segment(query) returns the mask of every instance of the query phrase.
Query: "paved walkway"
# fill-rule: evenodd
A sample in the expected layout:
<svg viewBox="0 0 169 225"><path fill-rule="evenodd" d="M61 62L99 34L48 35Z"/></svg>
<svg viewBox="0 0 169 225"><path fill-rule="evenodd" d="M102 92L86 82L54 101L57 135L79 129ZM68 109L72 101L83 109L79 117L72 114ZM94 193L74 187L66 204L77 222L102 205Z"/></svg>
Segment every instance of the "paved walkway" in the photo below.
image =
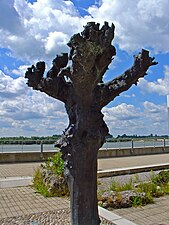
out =
<svg viewBox="0 0 169 225"><path fill-rule="evenodd" d="M15 163L17 164L11 163L7 163L9 164L0 164L0 178L9 177L15 177L19 176L17 177L28 176L33 176L34 172L36 169L41 163Z"/></svg>
<svg viewBox="0 0 169 225"><path fill-rule="evenodd" d="M114 213L123 217L133 222L138 225L169 225L169 196L162 196L164 197L156 198L155 200L155 204L150 204L143 207L139 207L135 208L134 207L125 209L119 209L113 210Z"/></svg>
<svg viewBox="0 0 169 225"><path fill-rule="evenodd" d="M119 168L131 167L138 166L151 165L160 164L169 163L169 154L155 154L153 155L133 156L127 157L119 157L111 158L99 159L98 162L98 168L99 170L103 170Z"/></svg>
<svg viewBox="0 0 169 225"><path fill-rule="evenodd" d="M10 188L0 189L0 225L28 224L29 225L53 224L64 225L69 223L63 223L63 221L55 223L48 221L50 223L45 222L44 218L47 216L50 210L50 218L53 214L55 218L57 218L55 212L60 210L61 213L65 212L68 216L69 202L66 198L45 198L37 193L30 187L18 187L16 188ZM136 224L141 225L169 225L169 196L165 196L155 200L155 204L148 205L143 207L134 208L120 209L113 210L114 213ZM40 163L21 163L17 164L0 164L0 178L8 177L27 176L32 176L34 171L39 164ZM149 164L155 164L158 158L158 163L164 163L163 159L165 158L169 161L169 153L164 155L155 155L147 156L115 158L113 159L114 163L113 163L111 168L115 167L114 168L134 166L136 162L141 162L141 165L145 165L144 162L149 162ZM29 215L34 215L36 214L39 218L43 214L40 224L36 222L36 218L34 216L30 217L29 223L23 222L25 217ZM10 218L8 217L15 218L15 224ZM120 225L127 225L125 224L119 224Z"/></svg>
<svg viewBox="0 0 169 225"><path fill-rule="evenodd" d="M69 201L65 198L59 198L55 197L45 198L39 194L35 192L35 190L31 187L18 187L16 188L10 188L0 189L0 219L2 219L8 217L13 217L35 213L38 213L51 211L64 209L69 208Z"/></svg>

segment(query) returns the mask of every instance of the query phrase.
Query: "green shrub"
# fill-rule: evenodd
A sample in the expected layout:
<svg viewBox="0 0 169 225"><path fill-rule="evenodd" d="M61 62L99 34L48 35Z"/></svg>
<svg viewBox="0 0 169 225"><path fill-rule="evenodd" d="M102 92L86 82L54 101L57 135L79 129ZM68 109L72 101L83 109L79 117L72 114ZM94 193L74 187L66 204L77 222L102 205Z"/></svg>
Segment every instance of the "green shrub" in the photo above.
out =
<svg viewBox="0 0 169 225"><path fill-rule="evenodd" d="M135 207L138 206L142 205L142 198L139 196L134 196L131 200L131 205Z"/></svg>
<svg viewBox="0 0 169 225"><path fill-rule="evenodd" d="M37 169L34 174L33 181L33 185L37 191L46 197L55 196L59 196L57 197L64 196L68 196L69 194L68 186L66 181L63 175L64 167L64 163L61 157L61 152L57 153L52 157L48 158L48 160L38 168Z"/></svg>
<svg viewBox="0 0 169 225"><path fill-rule="evenodd" d="M112 191L121 192L119 191L133 190L133 183L131 178L129 181L130 182L125 183L121 185L117 182L113 181L112 182L110 185L110 190Z"/></svg>
<svg viewBox="0 0 169 225"><path fill-rule="evenodd" d="M169 182L169 170L162 170L164 171L160 171L158 174L153 177L152 176L152 181L158 185L163 184L165 184Z"/></svg>
<svg viewBox="0 0 169 225"><path fill-rule="evenodd" d="M164 193L160 186L157 186L155 183L151 182L142 182L144 183L140 183L138 187L138 191L141 192L146 192L144 193L148 194L153 197L159 197L163 195Z"/></svg>
<svg viewBox="0 0 169 225"><path fill-rule="evenodd" d="M110 190L112 191L116 191L117 189L118 183L114 181L112 181L110 185Z"/></svg>
<svg viewBox="0 0 169 225"><path fill-rule="evenodd" d="M149 193L145 193L145 195L146 196L142 197L138 195L139 196L134 196L131 200L131 206L135 207L140 206L147 205L145 204L150 204L154 202L152 195Z"/></svg>
<svg viewBox="0 0 169 225"><path fill-rule="evenodd" d="M49 157L45 164L45 168L51 171L58 176L62 176L63 174L64 166L64 162L61 157L62 156L61 152L56 153L53 157Z"/></svg>
<svg viewBox="0 0 169 225"><path fill-rule="evenodd" d="M163 185L161 185L161 189L162 189L164 193L168 195L169 193L169 183Z"/></svg>
<svg viewBox="0 0 169 225"><path fill-rule="evenodd" d="M33 177L33 186L37 191L39 193L46 197L50 197L51 195L48 190L50 188L44 183L43 178L42 172L40 168L40 167L36 169Z"/></svg>

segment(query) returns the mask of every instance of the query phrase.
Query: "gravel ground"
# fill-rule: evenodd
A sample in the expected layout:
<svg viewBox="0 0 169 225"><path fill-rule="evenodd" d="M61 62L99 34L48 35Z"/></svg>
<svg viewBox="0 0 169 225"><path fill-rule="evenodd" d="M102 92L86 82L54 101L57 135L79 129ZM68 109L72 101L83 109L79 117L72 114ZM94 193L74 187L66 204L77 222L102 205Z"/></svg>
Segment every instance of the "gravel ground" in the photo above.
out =
<svg viewBox="0 0 169 225"><path fill-rule="evenodd" d="M62 209L64 210L52 211L34 214L25 215L16 217L8 217L0 220L0 225L70 225L70 209ZM101 224L99 225L113 225L115 224L102 218L100 218L101 220Z"/></svg>
<svg viewBox="0 0 169 225"><path fill-rule="evenodd" d="M139 182L143 181L147 181L149 180L151 176L151 172L145 172L141 173L127 175L123 175L111 177L103 178L99 178L98 180L99 184L98 186L98 190L105 190L110 188L110 183L111 185L112 181L118 182L119 184L123 184L128 182L132 179L134 181ZM160 172L161 171L153 171L154 174L156 174Z"/></svg>

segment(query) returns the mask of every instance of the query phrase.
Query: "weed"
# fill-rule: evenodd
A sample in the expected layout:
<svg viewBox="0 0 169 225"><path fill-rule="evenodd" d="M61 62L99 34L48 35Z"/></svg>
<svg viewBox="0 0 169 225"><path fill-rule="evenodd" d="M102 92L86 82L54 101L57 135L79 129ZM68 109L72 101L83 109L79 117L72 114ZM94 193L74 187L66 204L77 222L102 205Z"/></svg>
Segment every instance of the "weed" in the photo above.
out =
<svg viewBox="0 0 169 225"><path fill-rule="evenodd" d="M138 206L142 205L142 200L140 196L134 196L131 200L131 205L135 207Z"/></svg>
<svg viewBox="0 0 169 225"><path fill-rule="evenodd" d="M56 153L53 157L48 158L48 159L45 164L46 169L48 169L58 176L62 176L63 174L64 166L64 162L61 157L62 157L62 156L61 152Z"/></svg>
<svg viewBox="0 0 169 225"><path fill-rule="evenodd" d="M118 205L120 205L123 199L121 194L117 192L116 195L116 200Z"/></svg>
<svg viewBox="0 0 169 225"><path fill-rule="evenodd" d="M164 193L161 188L154 183L152 182L142 182L144 183L140 183L138 187L138 191L141 192L148 193L152 196L155 197L159 197L163 195Z"/></svg>
<svg viewBox="0 0 169 225"><path fill-rule="evenodd" d="M169 193L169 183L165 184L161 184L160 186L163 192L168 195Z"/></svg>
<svg viewBox="0 0 169 225"><path fill-rule="evenodd" d="M131 178L129 181L130 182L125 183L121 185L117 182L116 181L112 181L112 183L110 185L110 190L118 192L123 191L129 190L133 190L133 183Z"/></svg>
<svg viewBox="0 0 169 225"><path fill-rule="evenodd" d="M133 183L138 183L139 182L139 178L138 174L135 174L134 176Z"/></svg>
<svg viewBox="0 0 169 225"><path fill-rule="evenodd" d="M48 158L44 165L42 165L35 171L33 181L33 185L37 191L46 197L55 196L68 196L69 194L68 186L63 175L64 165L64 163L61 157L61 153L57 153L52 157Z"/></svg>
<svg viewBox="0 0 169 225"><path fill-rule="evenodd" d="M160 185L161 184L165 184L169 182L169 170L162 170L164 171L160 171L157 175L153 177L152 181L157 184Z"/></svg>
<svg viewBox="0 0 169 225"><path fill-rule="evenodd" d="M48 190L50 188L44 183L43 178L42 172L40 168L37 168L34 174L33 179L33 186L37 191L39 193L46 197L50 197L51 195Z"/></svg>

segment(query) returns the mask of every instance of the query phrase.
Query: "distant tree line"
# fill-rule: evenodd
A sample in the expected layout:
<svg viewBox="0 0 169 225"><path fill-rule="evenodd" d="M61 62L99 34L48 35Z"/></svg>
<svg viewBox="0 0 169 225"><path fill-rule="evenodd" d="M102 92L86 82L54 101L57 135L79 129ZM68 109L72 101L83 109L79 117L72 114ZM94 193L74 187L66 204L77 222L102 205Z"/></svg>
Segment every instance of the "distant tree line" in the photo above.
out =
<svg viewBox="0 0 169 225"><path fill-rule="evenodd" d="M43 144L52 144L61 137L59 136L61 135L55 135L51 136L40 136L42 137L36 136L26 137L22 136L14 137L0 137L0 144L24 144L28 145L35 144L41 144L39 143L43 142Z"/></svg>
<svg viewBox="0 0 169 225"><path fill-rule="evenodd" d="M52 144L60 138L62 136L55 134L57 135L47 136L36 136L26 137L22 136L14 137L0 137L0 144L23 144L27 145L36 144L41 144L42 141L44 145L45 144ZM146 135L127 135L125 134L121 135L117 135L117 137L112 137L114 136L110 134L106 137L106 141L109 142L114 142L121 141L121 142L141 139L149 139L168 138L169 136L167 135L156 135L158 134L152 135L154 134Z"/></svg>
<svg viewBox="0 0 169 225"><path fill-rule="evenodd" d="M154 134L146 135L127 135L125 134L121 135L117 135L117 137L113 137L113 135L109 134L106 139L107 142L114 142L119 141L123 142L124 141L128 141L142 139L162 139L169 138L169 136L167 135L156 135L158 134L152 135Z"/></svg>
<svg viewBox="0 0 169 225"><path fill-rule="evenodd" d="M134 135L128 135L124 134L120 136L119 134L117 137L118 138L168 138L168 135L160 135L154 134L156 135L151 134L147 135L136 135L138 134Z"/></svg>

